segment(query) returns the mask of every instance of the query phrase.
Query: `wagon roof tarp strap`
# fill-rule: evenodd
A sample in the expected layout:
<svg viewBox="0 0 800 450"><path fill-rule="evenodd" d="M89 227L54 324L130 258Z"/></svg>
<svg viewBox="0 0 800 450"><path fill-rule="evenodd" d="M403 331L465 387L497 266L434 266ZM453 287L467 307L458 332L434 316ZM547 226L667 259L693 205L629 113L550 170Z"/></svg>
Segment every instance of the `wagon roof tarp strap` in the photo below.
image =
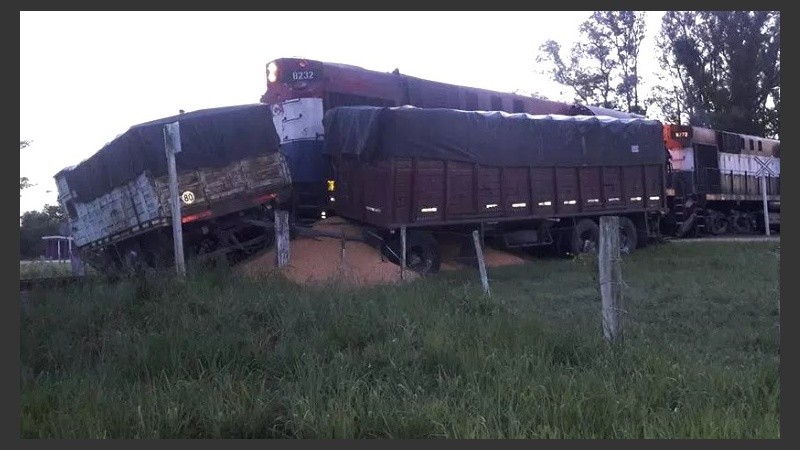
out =
<svg viewBox="0 0 800 450"><path fill-rule="evenodd" d="M384 157L415 157L466 162L490 166L562 165L569 166L594 165L619 165L664 164L666 156L661 121L633 118L628 119L597 116L532 115L522 113L510 114L501 112L467 111L448 109L425 109L408 106L383 108L354 106L333 108L325 114L325 153L337 157L348 155L367 161Z"/></svg>
<svg viewBox="0 0 800 450"><path fill-rule="evenodd" d="M71 189L76 192L79 201L87 202L128 182L146 170L154 178L167 174L163 129L165 125L179 120L182 146L182 151L176 155L176 164L178 172L206 167L221 167L246 157L276 152L281 142L273 123L270 108L265 104L249 104L197 110L136 125L107 144L95 154L75 166L62 170Z"/></svg>

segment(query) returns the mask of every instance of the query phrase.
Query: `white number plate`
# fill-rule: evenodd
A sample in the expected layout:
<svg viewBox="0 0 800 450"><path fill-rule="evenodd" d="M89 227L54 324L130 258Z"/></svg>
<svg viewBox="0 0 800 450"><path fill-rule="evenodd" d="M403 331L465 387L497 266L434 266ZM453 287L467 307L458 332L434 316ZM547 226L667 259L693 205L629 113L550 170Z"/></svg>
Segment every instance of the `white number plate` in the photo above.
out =
<svg viewBox="0 0 800 450"><path fill-rule="evenodd" d="M292 73L292 78L294 81L305 80L310 80L314 79L315 75L314 71L295 71L293 72Z"/></svg>

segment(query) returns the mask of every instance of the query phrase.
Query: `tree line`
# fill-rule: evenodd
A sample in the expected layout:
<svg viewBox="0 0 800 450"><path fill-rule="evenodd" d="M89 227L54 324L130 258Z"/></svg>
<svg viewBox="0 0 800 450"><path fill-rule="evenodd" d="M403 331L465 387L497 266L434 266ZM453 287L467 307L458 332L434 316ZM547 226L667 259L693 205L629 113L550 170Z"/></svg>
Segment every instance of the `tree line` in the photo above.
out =
<svg viewBox="0 0 800 450"><path fill-rule="evenodd" d="M671 11L664 14L655 40L660 72L651 79L652 91L643 97L640 87L644 78L639 71L640 55L646 30L643 11L596 11L579 27L580 38L565 56L560 43L550 39L540 46L537 61L555 82L572 88L576 102L642 114L652 106L661 120L767 137L779 137L780 85L780 11Z"/></svg>

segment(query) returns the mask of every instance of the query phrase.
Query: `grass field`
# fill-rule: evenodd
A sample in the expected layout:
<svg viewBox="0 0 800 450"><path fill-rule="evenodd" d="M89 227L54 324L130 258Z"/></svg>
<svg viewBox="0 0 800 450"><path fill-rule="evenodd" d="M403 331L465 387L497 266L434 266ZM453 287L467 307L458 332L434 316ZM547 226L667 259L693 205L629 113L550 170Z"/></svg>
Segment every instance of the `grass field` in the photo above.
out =
<svg viewBox="0 0 800 450"><path fill-rule="evenodd" d="M680 438L779 438L779 291L777 243L699 243L695 245L669 244L649 247L623 259L626 316L624 345L612 349L602 341L596 262L591 259L538 259L524 265L489 270L493 298L481 296L477 274L469 270L442 274L406 285L349 290L335 286L313 289L275 279L255 282L223 272L192 276L183 284L162 279L132 281L112 286L74 287L65 292L31 292L21 318L21 436L29 437L82 438Z"/></svg>
<svg viewBox="0 0 800 450"><path fill-rule="evenodd" d="M70 261L30 260L20 260L20 279L43 278L71 275L72 273L71 265Z"/></svg>

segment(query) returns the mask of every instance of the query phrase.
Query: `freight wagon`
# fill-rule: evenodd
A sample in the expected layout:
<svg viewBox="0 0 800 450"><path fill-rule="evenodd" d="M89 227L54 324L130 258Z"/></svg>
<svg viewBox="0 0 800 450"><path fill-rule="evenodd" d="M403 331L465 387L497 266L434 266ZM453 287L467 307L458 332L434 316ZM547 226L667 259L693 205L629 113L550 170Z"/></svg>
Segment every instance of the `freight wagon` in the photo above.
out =
<svg viewBox="0 0 800 450"><path fill-rule="evenodd" d="M572 254L591 250L597 245L599 216L620 215L622 251L631 251L659 233L659 221L665 210L666 151L662 137L662 124L655 120L590 116L536 115L434 108L361 106L332 108L324 115L324 153L330 160L332 178L329 183L329 209L341 216L361 223L380 241L387 256L397 261L401 246L398 230L407 227L407 260L410 268L422 273L437 272L440 258L439 241L449 234L480 229L483 236L507 247L555 246Z"/></svg>
<svg viewBox="0 0 800 450"><path fill-rule="evenodd" d="M126 272L143 266L156 267L173 264L172 226L163 125L179 122L182 151L175 156L178 180L186 257L237 257L267 246L272 238L272 208L291 197L291 176L285 159L278 149L279 141L268 105L252 104L199 110L134 126L78 165L64 169L55 175L59 195L58 200L68 217L74 244L84 259L96 268Z"/></svg>
<svg viewBox="0 0 800 450"><path fill-rule="evenodd" d="M371 106L388 107L409 105L424 108L451 108L465 110L505 111L515 113L577 115L607 115L623 117L638 117L633 114L570 103L559 102L522 95L432 81L394 72L379 72L351 65L297 58L281 58L268 62L266 69L267 89L260 100L273 108L275 124L281 139L281 151L286 157L293 174L295 202L299 216L318 218L325 201L324 181L328 174L328 167L321 158L324 135L322 120L323 114L330 109L341 106Z"/></svg>

